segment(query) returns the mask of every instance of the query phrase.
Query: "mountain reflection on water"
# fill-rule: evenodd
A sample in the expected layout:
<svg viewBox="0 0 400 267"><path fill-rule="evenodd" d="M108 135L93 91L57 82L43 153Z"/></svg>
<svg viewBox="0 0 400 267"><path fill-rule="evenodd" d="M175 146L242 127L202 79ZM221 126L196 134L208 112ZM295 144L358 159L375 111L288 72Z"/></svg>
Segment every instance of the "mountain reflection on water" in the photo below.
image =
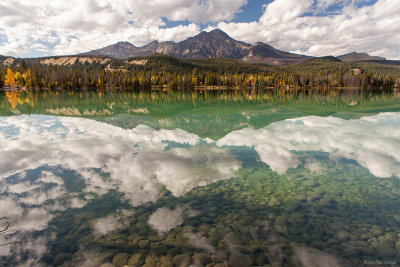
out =
<svg viewBox="0 0 400 267"><path fill-rule="evenodd" d="M183 111L161 116L161 112L154 115L156 104L130 106L126 116L126 107L112 114L84 115L84 103L80 103L77 114L68 117L49 115L49 110L56 110L36 101L20 101L12 107L9 95L1 104L14 113L27 105L37 109L37 115L0 116L0 216L7 216L12 225L0 238L0 255L2 264L13 266L98 266L108 263L118 266L129 264L135 266L206 266L242 266L285 265L322 266L361 265L368 260L399 260L400 238L400 112L376 112L381 111L396 111L396 97L381 96L372 101L359 100L352 111L347 104L334 110L334 116L294 116L302 111L293 108L293 103L255 103L250 107L247 103L222 112L220 107L215 107L214 120L231 118L227 121L214 122L226 128L207 131L201 129L210 117L212 108L200 103L198 109L207 109L205 113L178 101ZM318 103L310 103L315 113L323 112ZM72 101L57 108L65 111ZM185 120L180 117L189 119L183 130L179 127ZM117 104L108 105L110 110L118 110Z"/></svg>

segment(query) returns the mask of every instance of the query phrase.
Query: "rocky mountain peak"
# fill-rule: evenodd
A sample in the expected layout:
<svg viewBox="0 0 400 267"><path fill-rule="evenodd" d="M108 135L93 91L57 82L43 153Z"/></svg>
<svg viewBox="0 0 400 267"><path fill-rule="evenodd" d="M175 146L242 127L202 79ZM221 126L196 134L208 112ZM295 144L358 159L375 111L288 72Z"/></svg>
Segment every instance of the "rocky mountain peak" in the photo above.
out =
<svg viewBox="0 0 400 267"><path fill-rule="evenodd" d="M200 35L207 36L210 38L215 39L233 39L230 36L221 30L220 29L216 29L209 32L204 32L200 33Z"/></svg>
<svg viewBox="0 0 400 267"><path fill-rule="evenodd" d="M135 47L133 44L127 41L121 41L116 44L118 47L123 47L128 48Z"/></svg>
<svg viewBox="0 0 400 267"><path fill-rule="evenodd" d="M136 57L147 56L158 53L166 54L178 58L229 58L241 60L249 62L257 62L277 65L292 62L299 62L308 58L300 55L292 54L278 50L266 44L259 42L253 46L244 42L238 41L232 38L220 29L216 29L209 32L203 31L197 35L177 43L171 41L167 42L163 42L153 41L141 47L136 47L132 44L128 42L119 42L116 44L108 46L104 48L85 53L82 55L103 55L121 59L125 59L131 57Z"/></svg>

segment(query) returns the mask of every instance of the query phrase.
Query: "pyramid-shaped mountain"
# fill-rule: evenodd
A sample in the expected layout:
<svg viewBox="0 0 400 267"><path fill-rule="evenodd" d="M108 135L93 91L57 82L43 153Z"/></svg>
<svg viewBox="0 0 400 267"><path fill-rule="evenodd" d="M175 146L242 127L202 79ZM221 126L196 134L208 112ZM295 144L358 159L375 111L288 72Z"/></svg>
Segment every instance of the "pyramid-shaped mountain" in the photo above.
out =
<svg viewBox="0 0 400 267"><path fill-rule="evenodd" d="M300 62L310 58L306 56L290 53L278 50L266 44L260 42L252 45L239 41L235 40L221 30L217 29L209 32L203 32L178 43L172 42L162 42L154 41L142 47L137 47L128 42L120 42L106 47L81 54L81 55L106 56L118 59L126 59L130 57L136 57L147 56L158 53L165 54L179 58L230 58L255 63L263 63L275 65L290 63Z"/></svg>

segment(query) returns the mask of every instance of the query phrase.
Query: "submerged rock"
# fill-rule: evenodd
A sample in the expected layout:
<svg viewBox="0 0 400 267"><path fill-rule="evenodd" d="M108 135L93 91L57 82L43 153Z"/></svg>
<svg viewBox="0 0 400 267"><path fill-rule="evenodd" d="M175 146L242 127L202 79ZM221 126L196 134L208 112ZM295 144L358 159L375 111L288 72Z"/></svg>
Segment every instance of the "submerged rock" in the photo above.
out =
<svg viewBox="0 0 400 267"><path fill-rule="evenodd" d="M255 262L256 260L257 265L262 266L269 263L269 260L267 256L263 253L259 253L256 257Z"/></svg>
<svg viewBox="0 0 400 267"><path fill-rule="evenodd" d="M121 267L127 264L128 260L130 255L126 253L120 253L116 255L115 255L112 261L113 265L117 267Z"/></svg>
<svg viewBox="0 0 400 267"><path fill-rule="evenodd" d="M60 253L55 257L54 262L55 265L60 265L64 262L68 260L72 259L73 254L69 253Z"/></svg>
<svg viewBox="0 0 400 267"><path fill-rule="evenodd" d="M170 256L163 256L165 257L161 257L159 264L162 267L173 267L174 265L172 261L172 257Z"/></svg>
<svg viewBox="0 0 400 267"><path fill-rule="evenodd" d="M296 200L301 202L305 202L307 199L307 198L306 194L300 194L296 196Z"/></svg>
<svg viewBox="0 0 400 267"><path fill-rule="evenodd" d="M202 253L198 253L192 256L193 261L196 265L197 266L204 266L210 263L211 262L211 258L208 254Z"/></svg>
<svg viewBox="0 0 400 267"><path fill-rule="evenodd" d="M148 248L150 243L149 240L140 240L138 243L139 248L143 249Z"/></svg>
<svg viewBox="0 0 400 267"><path fill-rule="evenodd" d="M320 191L312 191L308 193L307 196L307 201L313 202L314 201L319 200L322 196L322 192Z"/></svg>
<svg viewBox="0 0 400 267"><path fill-rule="evenodd" d="M272 197L268 204L270 207L275 207L280 205L280 201L277 199L273 197Z"/></svg>
<svg viewBox="0 0 400 267"><path fill-rule="evenodd" d="M399 254L400 252L400 240L396 242L395 247Z"/></svg>
<svg viewBox="0 0 400 267"><path fill-rule="evenodd" d="M383 257L392 258L396 256L397 254L396 250L387 244L383 243L380 243L376 245L376 251L379 256Z"/></svg>
<svg viewBox="0 0 400 267"><path fill-rule="evenodd" d="M334 207L336 205L336 201L333 198L329 197L324 197L320 199L319 204L320 205L326 207Z"/></svg>
<svg viewBox="0 0 400 267"><path fill-rule="evenodd" d="M137 254L132 255L129 259L128 261L128 265L135 266L133 267L137 267L141 266L142 262L142 255L137 253Z"/></svg>
<svg viewBox="0 0 400 267"><path fill-rule="evenodd" d="M214 263L219 263L223 261L223 259L218 256L214 255L211 256L211 261Z"/></svg>
<svg viewBox="0 0 400 267"><path fill-rule="evenodd" d="M156 267L158 264L158 260L159 260L156 254L152 253L151 253L146 257L145 261L145 265L143 266L150 267Z"/></svg>
<svg viewBox="0 0 400 267"><path fill-rule="evenodd" d="M249 266L250 267L252 265L252 261L248 255L236 254L234 254L234 253L230 255L229 260L229 266L234 267L245 267Z"/></svg>
<svg viewBox="0 0 400 267"><path fill-rule="evenodd" d="M372 230L372 235L376 237L382 235L384 233L382 227L377 225L373 225Z"/></svg>
<svg viewBox="0 0 400 267"><path fill-rule="evenodd" d="M176 266L181 267L185 267L189 265L191 263L192 259L190 255L186 254L181 254L183 255L178 255L173 258L173 261Z"/></svg>

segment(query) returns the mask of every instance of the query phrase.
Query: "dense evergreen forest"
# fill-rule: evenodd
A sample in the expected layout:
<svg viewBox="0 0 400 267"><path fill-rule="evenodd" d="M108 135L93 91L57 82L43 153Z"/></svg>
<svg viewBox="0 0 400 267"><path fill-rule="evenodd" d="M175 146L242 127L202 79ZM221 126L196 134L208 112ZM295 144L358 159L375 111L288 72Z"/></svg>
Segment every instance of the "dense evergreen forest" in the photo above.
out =
<svg viewBox="0 0 400 267"><path fill-rule="evenodd" d="M149 57L124 60L109 60L106 65L97 62L81 64L77 59L74 64L64 65L49 65L41 64L39 59L16 59L11 66L0 66L0 87L43 88L79 89L94 88L160 88L189 89L197 87L255 88L274 87L290 88L297 87L323 88L330 87L363 87L367 86L390 87L400 87L400 66L388 65L370 62L345 63L333 57L314 58L301 63L287 65L278 67L261 64L250 64L230 59L197 59L183 60L164 55L154 55ZM140 64L131 62L141 62Z"/></svg>

